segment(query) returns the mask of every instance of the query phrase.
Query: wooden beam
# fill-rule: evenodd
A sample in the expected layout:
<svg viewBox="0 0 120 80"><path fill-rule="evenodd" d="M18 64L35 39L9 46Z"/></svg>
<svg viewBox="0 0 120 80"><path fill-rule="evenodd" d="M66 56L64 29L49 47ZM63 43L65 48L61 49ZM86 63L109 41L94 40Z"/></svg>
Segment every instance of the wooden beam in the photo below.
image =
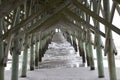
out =
<svg viewBox="0 0 120 80"><path fill-rule="evenodd" d="M27 33L31 33L35 31L36 30L37 30L42 26L47 24L45 23L51 23L48 21L51 21L53 17L53 19L54 19L58 17L59 17L59 13L63 11L66 7L68 7L70 3L69 2L65 3L67 4L61 5L61 7L57 8L57 9L52 15L48 15L44 17L44 18L33 25L32 26L31 28L27 30Z"/></svg>
<svg viewBox="0 0 120 80"><path fill-rule="evenodd" d="M114 31L115 32L120 35L120 29L113 25L113 24L102 18L98 15L93 12L81 3L80 3L76 0L72 0L73 4L78 8L82 10L87 13L87 14L91 16L95 19L103 24L107 27Z"/></svg>
<svg viewBox="0 0 120 80"><path fill-rule="evenodd" d="M59 14L52 17L53 18L47 19L43 24L42 22L39 26L37 25L33 25L37 27L36 29L32 29L27 32L27 34L30 34L35 32L48 30L50 27L57 23L60 18L60 15Z"/></svg>
<svg viewBox="0 0 120 80"><path fill-rule="evenodd" d="M37 17L41 14L41 10L40 12L36 12L38 13L32 15L26 19L22 21L20 21L22 22L18 24L13 28L12 28L5 33L4 35L0 36L0 41L1 41L9 36L9 34L12 34L19 30L20 28L24 28L26 24L27 24ZM40 20L36 23L29 29L27 30L29 31L25 30L25 33L30 32L31 32L36 29L38 28L38 26L42 24L43 26L44 24L44 22L48 19L53 18L51 17L57 14L62 11L65 7L69 6L70 2L66 2L63 6L62 4L60 8L59 6L59 10L58 8L57 10L54 14L50 15L48 15L45 17L43 18L45 19Z"/></svg>
<svg viewBox="0 0 120 80"><path fill-rule="evenodd" d="M120 8L118 4L116 7L119 14L120 17Z"/></svg>
<svg viewBox="0 0 120 80"><path fill-rule="evenodd" d="M18 24L6 32L4 35L0 36L0 41L6 38L11 34L17 31L21 28L24 28L26 24L28 24L30 22L39 15L40 15L40 12L37 13L32 15L26 19L22 21L20 21L22 22Z"/></svg>
<svg viewBox="0 0 120 80"><path fill-rule="evenodd" d="M68 9L66 9L63 14L65 14L65 15L70 17L74 19L79 22L83 25L86 25L87 28L90 28L94 30L95 32L101 34L104 38L105 36L105 34L90 24L83 19L76 15L75 13ZM81 22L82 22L83 23L81 23Z"/></svg>
<svg viewBox="0 0 120 80"><path fill-rule="evenodd" d="M71 26L70 26L67 24L63 22L60 23L62 24L58 24L63 27L60 27L60 28L72 31L72 32L78 30L75 28L72 29Z"/></svg>
<svg viewBox="0 0 120 80"><path fill-rule="evenodd" d="M71 28L71 30L75 28L76 31L80 31L81 32L85 30L81 29L81 27L76 24L72 23L74 22L69 21L69 19L67 19L64 15L63 18L62 23L66 24L67 25Z"/></svg>
<svg viewBox="0 0 120 80"><path fill-rule="evenodd" d="M9 13L11 13L9 12L15 9L15 8L19 6L25 2L25 0L6 0L8 1L3 1L3 2L0 6L0 18L3 17Z"/></svg>

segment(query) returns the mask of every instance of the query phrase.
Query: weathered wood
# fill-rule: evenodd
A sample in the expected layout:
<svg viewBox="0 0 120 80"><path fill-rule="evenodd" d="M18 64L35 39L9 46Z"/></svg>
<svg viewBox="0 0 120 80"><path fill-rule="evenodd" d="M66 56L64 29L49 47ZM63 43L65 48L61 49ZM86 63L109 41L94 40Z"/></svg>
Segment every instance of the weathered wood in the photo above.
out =
<svg viewBox="0 0 120 80"><path fill-rule="evenodd" d="M86 54L87 66L90 66L90 57L87 47L87 42L85 42L85 48Z"/></svg>
<svg viewBox="0 0 120 80"><path fill-rule="evenodd" d="M86 45L87 49L87 53L89 54L90 65L90 69L93 70L95 69L93 57L93 52L91 42L91 34L89 30L88 30L87 34L86 38L87 36L86 40L87 38L87 47ZM88 40L89 40L89 41L88 42Z"/></svg>
<svg viewBox="0 0 120 80"><path fill-rule="evenodd" d="M4 55L4 48L3 50L4 46L3 48L3 43L4 42L0 41L0 79L3 80L4 80L4 67L3 63ZM0 18L0 35L2 35L2 31L1 27L2 25L1 26L2 22Z"/></svg>
<svg viewBox="0 0 120 80"><path fill-rule="evenodd" d="M3 41L0 41L0 79L3 80L4 80L4 66L3 62L4 56L4 48ZM1 17L0 20L0 37L2 34L2 29L3 31L2 27L3 28L2 22L3 24L2 19ZM1 4L1 0L0 0L0 4Z"/></svg>
<svg viewBox="0 0 120 80"><path fill-rule="evenodd" d="M119 14L120 16L120 7L117 5L116 7Z"/></svg>
<svg viewBox="0 0 120 80"><path fill-rule="evenodd" d="M49 23L50 20L51 22L52 17L54 19L58 17L60 12L61 12L68 6L69 6L70 3L69 2L65 4L57 9L52 15L48 15L43 18L42 21L38 21L37 24L33 25L35 27L30 27L32 28L28 30L28 33L32 33L37 30L39 30L39 28L47 23Z"/></svg>
<svg viewBox="0 0 120 80"><path fill-rule="evenodd" d="M36 37L35 50L35 68L38 68L39 66L39 55L38 51L39 47L38 42L38 34L36 32Z"/></svg>
<svg viewBox="0 0 120 80"><path fill-rule="evenodd" d="M99 16L93 12L81 3L80 3L76 0L72 0L73 4L80 9L87 13L87 14L91 16L95 19L103 24L107 27L114 31L115 32L120 35L120 29L113 25L111 25L113 24L104 19ZM107 3L106 2L106 4L107 4Z"/></svg>
<svg viewBox="0 0 120 80"><path fill-rule="evenodd" d="M4 55L3 50L3 44L4 43L0 42L0 46L1 44L0 49L0 79L3 80L4 80L4 71L3 58L4 58L3 55Z"/></svg>
<svg viewBox="0 0 120 80"><path fill-rule="evenodd" d="M76 53L78 51L77 48L76 38L74 34L72 37L73 39L73 46L75 50ZM73 33L75 34L75 32Z"/></svg>
<svg viewBox="0 0 120 80"><path fill-rule="evenodd" d="M101 36L99 34L95 34L95 42L96 46L95 44L96 48L97 58L98 72L98 76L99 78L103 78L104 77L104 73L103 62L102 54L101 41ZM94 0L93 3L93 11L97 14L99 15L100 9L100 7L101 3L100 5L101 1L99 0L99 4L97 1L98 0ZM98 21L94 20L94 24L97 29L100 30L100 23L99 25Z"/></svg>
<svg viewBox="0 0 120 80"><path fill-rule="evenodd" d="M44 40L40 40L40 44L39 53L39 62L43 61L42 60L42 56L43 58L46 51L48 48L49 40L48 42L49 38L45 43L45 39ZM44 41L44 44L41 43L43 43Z"/></svg>
<svg viewBox="0 0 120 80"><path fill-rule="evenodd" d="M84 44L82 40L83 36L83 35L84 34L79 32L79 36L80 35L78 39L79 52L79 55L82 56L82 59L83 65L86 61L85 57Z"/></svg>
<svg viewBox="0 0 120 80"><path fill-rule="evenodd" d="M82 24L82 25L87 25L85 27L87 27L88 29L90 28L93 29L97 33L101 34L102 36L105 37L105 34L88 23L88 22L86 22L84 19L81 18L78 16L76 14L69 10L69 9L66 9L64 12L66 14L66 16L69 16L71 17ZM82 23L81 22L82 22Z"/></svg>
<svg viewBox="0 0 120 80"><path fill-rule="evenodd" d="M33 39L34 35L32 33L31 37L31 41L30 54L30 69L31 71L34 70L34 63L35 65L34 60L34 44Z"/></svg>
<svg viewBox="0 0 120 80"><path fill-rule="evenodd" d="M4 1L0 6L0 18L6 15L11 11L15 9L17 7L24 3L25 0L6 0L8 1Z"/></svg>
<svg viewBox="0 0 120 80"><path fill-rule="evenodd" d="M70 36L69 32L66 31L65 33L66 35L67 41L72 45L71 37Z"/></svg>
<svg viewBox="0 0 120 80"><path fill-rule="evenodd" d="M55 17L54 17L48 21L44 23L46 24L44 25L40 25L38 29L31 31L33 32L32 33L40 31L45 31L49 30L54 29L56 28L56 24L57 24L60 18L60 15L59 15ZM27 32L30 34L31 32Z"/></svg>
<svg viewBox="0 0 120 80"><path fill-rule="evenodd" d="M39 62L42 62L42 57L44 56L42 56L44 53L42 49L39 49Z"/></svg>
<svg viewBox="0 0 120 80"><path fill-rule="evenodd" d="M109 77L110 77L110 80L117 80L117 77L116 77L115 57L114 57L114 54L113 51L114 49L113 49L113 39L112 39L112 31L110 30L110 28L109 28L110 26L108 26L108 28L105 31L106 31L106 47L105 47L106 49L105 49L105 52L107 54L107 57L108 57ZM115 11L115 9L111 11L111 13L112 15L109 14L110 13L110 5L109 5L109 0L105 0L103 1L104 11L105 11L105 18L108 22L112 23L113 17L112 17ZM106 4L107 3L107 4ZM106 25L107 26L107 25Z"/></svg>
<svg viewBox="0 0 120 80"><path fill-rule="evenodd" d="M20 38L15 38L15 36L17 36L19 31L20 30L16 31L14 35L14 39L13 44L14 42L13 47L12 60L12 69L11 80L18 80L18 73L19 61L20 47L18 46L20 46L19 42L20 44L19 39ZM16 24L20 23L19 22L19 20L20 14L19 16L20 12L20 7L18 7L17 10L16 14L16 18L14 22Z"/></svg>
<svg viewBox="0 0 120 80"><path fill-rule="evenodd" d="M28 58L28 54L29 40L29 36L25 35L24 42L24 48L23 55L22 68L21 77L26 77L27 75L27 66L28 62L27 64ZM26 0L24 4L24 11L27 12L27 4L27 0ZM27 13L24 15L24 19L26 19L27 15Z"/></svg>
<svg viewBox="0 0 120 80"><path fill-rule="evenodd" d="M15 32L21 28L24 28L26 24L27 24L40 15L42 11L38 12L32 15L26 19L22 21L13 28L6 32L4 35L0 36L0 41L6 38L7 36L8 38L8 34L11 34ZM63 10L64 10L64 8L70 5L70 2L67 1L63 6L62 4L60 8L59 6L59 10L58 8L52 15L48 15L44 17L45 18L41 20L43 21L39 20L36 24L35 23L33 28L33 26L29 29L26 31L24 32L30 32L31 33L33 31L38 29L40 25L44 25L44 22L47 20L51 19L52 17L53 16L57 14Z"/></svg>
<svg viewBox="0 0 120 80"><path fill-rule="evenodd" d="M78 30L82 32L84 30L82 29L81 29L79 25L75 24L64 16L63 17L61 25L64 23L64 24L68 25L68 28L69 26L72 31L73 29ZM65 27L66 27L66 26L65 25Z"/></svg>
<svg viewBox="0 0 120 80"><path fill-rule="evenodd" d="M3 62L4 66L7 66L8 55L12 42L14 35L10 35L12 36L8 37L6 41L7 41L7 45L5 49L4 58Z"/></svg>
<svg viewBox="0 0 120 80"><path fill-rule="evenodd" d="M28 53L28 49L29 39L28 41L29 37L30 36L25 35L24 41L23 45L24 44L23 57L22 62L22 66L21 77L26 77L27 75L27 65ZM27 9L26 10L27 5L27 1L25 0L24 7L24 9L25 13ZM24 19L26 19L27 15L26 13L24 16Z"/></svg>
<svg viewBox="0 0 120 80"><path fill-rule="evenodd" d="M92 43L91 45L92 41L92 38L91 33L89 29L85 28L86 30L86 40L87 46L86 46L88 51L90 63L90 70L94 70L95 69L93 56ZM86 16L82 16L86 21L86 22L90 23L90 16L87 14L84 15ZM85 5L89 8L91 8L91 2L90 5L87 3L87 0L86 0Z"/></svg>
<svg viewBox="0 0 120 80"><path fill-rule="evenodd" d="M24 48L23 55L22 68L21 77L26 77L27 75L26 71L27 73L27 65L28 53L28 36L25 37Z"/></svg>
<svg viewBox="0 0 120 80"><path fill-rule="evenodd" d="M63 22L60 24L63 25L63 23L65 24L68 24L66 26L69 26L73 30L73 26L75 30L79 30L80 32L85 31L84 29L80 28L80 25L76 24L73 23L72 21L69 20L64 14L64 19L62 20ZM100 34L101 36L105 37L105 34L99 30L98 29L86 22L85 20L82 19L81 21L78 21L78 22L82 22L83 21L83 23L80 24L83 25L83 26L86 25L85 27L87 28L90 29L91 32L94 34L96 33ZM73 19L77 20L77 18L76 17L78 16L74 13L74 15L76 15L76 17L73 17ZM72 17L72 15L71 16L68 14L69 16ZM92 31L91 29L93 29ZM94 30L94 31L93 31Z"/></svg>
<svg viewBox="0 0 120 80"><path fill-rule="evenodd" d="M18 45L19 41L20 40L16 39L14 40L14 44L12 56L12 71L11 80L18 80L18 73L19 59L19 55L20 53L18 48L19 44Z"/></svg>
<svg viewBox="0 0 120 80"><path fill-rule="evenodd" d="M5 33L4 35L0 36L0 41L8 37L10 33L11 34L14 33L20 29L21 28L27 27L25 25L27 24L40 15L41 12L38 12L30 16L26 19L22 21L18 24L16 25Z"/></svg>

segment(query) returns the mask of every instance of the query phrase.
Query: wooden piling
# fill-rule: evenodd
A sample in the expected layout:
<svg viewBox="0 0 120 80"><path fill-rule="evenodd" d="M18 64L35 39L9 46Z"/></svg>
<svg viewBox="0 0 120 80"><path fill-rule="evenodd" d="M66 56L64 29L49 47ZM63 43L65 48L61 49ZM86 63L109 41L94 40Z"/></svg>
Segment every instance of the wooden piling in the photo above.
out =
<svg viewBox="0 0 120 80"><path fill-rule="evenodd" d="M85 63L86 61L85 57L84 44L81 39L80 41L79 39L79 50L80 50L79 54L81 54L82 58L82 62Z"/></svg>
<svg viewBox="0 0 120 80"><path fill-rule="evenodd" d="M3 47L3 42L1 40L0 45L0 80L4 80L4 69L3 60L4 56ZM0 17L0 37L2 34L2 19ZM1 4L1 0L0 0L0 4Z"/></svg>
<svg viewBox="0 0 120 80"><path fill-rule="evenodd" d="M38 41L36 41L35 48L35 68L38 68L39 64L39 59L38 48L39 48Z"/></svg>
<svg viewBox="0 0 120 80"><path fill-rule="evenodd" d="M21 77L26 77L27 75L27 65L28 53L28 47L27 40L28 42L27 37L26 35L25 39L24 46L23 56L22 67Z"/></svg>
<svg viewBox="0 0 120 80"><path fill-rule="evenodd" d="M67 40L72 46L72 43L70 35L67 31L66 33L67 39Z"/></svg>
<svg viewBox="0 0 120 80"><path fill-rule="evenodd" d="M19 62L19 55L20 53L18 48L19 44L18 45L19 41L20 40L16 39L14 41L14 45L12 55L12 71L11 80L18 80L18 76Z"/></svg>
<svg viewBox="0 0 120 80"><path fill-rule="evenodd" d="M19 62L19 56L21 52L20 50L20 46L19 42L20 44L19 39L18 37L16 39L16 35L17 37L19 33L19 31L16 31L14 34L14 38L13 42L14 46L13 44L12 58L12 69L11 80L18 80L18 76ZM19 21L20 17L20 8L19 6L15 12L15 20L13 24L13 26L14 26L19 23L20 19Z"/></svg>
<svg viewBox="0 0 120 80"><path fill-rule="evenodd" d="M85 41L85 50L86 54L87 66L90 66L90 57L87 47L87 43Z"/></svg>
<svg viewBox="0 0 120 80"><path fill-rule="evenodd" d="M73 46L75 50L75 52L79 51L77 50L77 46L75 34L73 36Z"/></svg>
<svg viewBox="0 0 120 80"><path fill-rule="evenodd" d="M101 42L100 44L101 40L100 35L96 34L96 41L97 43L96 47L97 59L98 71L98 76L99 78L103 78L104 77L104 73L103 60L102 55Z"/></svg>
<svg viewBox="0 0 120 80"><path fill-rule="evenodd" d="M90 69L93 70L95 69L93 56L93 53L91 41L91 34L89 30L88 29L87 38L89 40L87 46L87 48L88 52L87 52L89 55L90 65Z"/></svg>
<svg viewBox="0 0 120 80"><path fill-rule="evenodd" d="M91 42L93 41L91 40L91 33L89 29L87 29L87 28L85 29L86 30L86 53L87 53L86 55L87 55L88 59L87 60L89 60L90 63L90 70L94 70L95 69L95 66L94 67L93 50L92 50L92 45ZM90 15L88 15L86 12L85 16L83 15L83 17L86 20L86 22L90 23ZM87 2L87 0L85 0L85 5L87 8L91 9L91 3L90 4ZM85 16L87 16L85 17Z"/></svg>
<svg viewBox="0 0 120 80"><path fill-rule="evenodd" d="M30 69L31 71L34 70L34 63L35 65L34 58L34 46L33 39L33 35L32 33L31 41L30 54Z"/></svg>
<svg viewBox="0 0 120 80"><path fill-rule="evenodd" d="M43 50L39 49L39 62L43 61L42 60L42 51Z"/></svg>
<svg viewBox="0 0 120 80"><path fill-rule="evenodd" d="M4 58L3 55L4 57L3 50L3 42L0 42L0 80L4 80L4 71L3 58Z"/></svg>
<svg viewBox="0 0 120 80"><path fill-rule="evenodd" d="M116 71L115 60L115 56L113 52L113 45L112 32L109 28L107 28L105 29L106 37L106 45L105 49L106 47L105 52L106 56L107 54L108 60L109 74L110 80L117 80ZM105 13L104 11L105 15L105 18L107 21L112 23L112 20L113 13L111 13L112 15L110 15L110 10L109 0L105 0L103 1L104 9ZM113 10L113 12L114 12L114 11Z"/></svg>
<svg viewBox="0 0 120 80"><path fill-rule="evenodd" d="M98 77L101 78L105 77L104 76L104 71L103 62L102 49L101 45L102 45L101 41L101 37L99 33L98 35L96 32L95 37L95 43L94 43L96 48L97 58L98 74ZM93 3L93 11L97 14L99 15L100 9L100 7L101 3L100 5L101 1L98 1L94 0ZM98 21L94 20L94 24L97 29L100 30L100 25Z"/></svg>

